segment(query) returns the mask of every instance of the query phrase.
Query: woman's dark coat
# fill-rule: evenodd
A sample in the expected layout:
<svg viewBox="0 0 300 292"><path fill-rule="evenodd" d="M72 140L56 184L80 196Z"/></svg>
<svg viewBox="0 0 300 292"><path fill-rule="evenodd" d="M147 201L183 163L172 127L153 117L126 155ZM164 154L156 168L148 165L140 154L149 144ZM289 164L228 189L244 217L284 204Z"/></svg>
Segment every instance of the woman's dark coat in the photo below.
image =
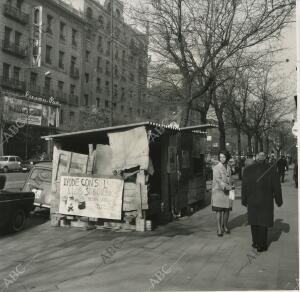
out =
<svg viewBox="0 0 300 292"><path fill-rule="evenodd" d="M242 183L242 204L248 208L248 223L251 225L257 225L267 227L273 226L274 222L274 199L278 206L282 206L282 192L279 177L276 168L276 164L270 165L264 162L258 162L245 168Z"/></svg>

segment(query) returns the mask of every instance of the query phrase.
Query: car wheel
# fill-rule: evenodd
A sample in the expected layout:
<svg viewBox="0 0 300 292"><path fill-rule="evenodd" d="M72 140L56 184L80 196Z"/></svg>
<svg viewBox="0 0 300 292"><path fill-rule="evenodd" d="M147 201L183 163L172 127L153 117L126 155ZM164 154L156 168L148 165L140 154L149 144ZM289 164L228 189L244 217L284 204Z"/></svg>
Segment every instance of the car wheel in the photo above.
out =
<svg viewBox="0 0 300 292"><path fill-rule="evenodd" d="M6 165L3 169L3 172L7 173L8 171L8 167Z"/></svg>
<svg viewBox="0 0 300 292"><path fill-rule="evenodd" d="M23 229L24 225L25 225L26 215L24 210L22 209L18 209L14 211L11 217L11 218L9 226L9 231L12 232L17 232Z"/></svg>

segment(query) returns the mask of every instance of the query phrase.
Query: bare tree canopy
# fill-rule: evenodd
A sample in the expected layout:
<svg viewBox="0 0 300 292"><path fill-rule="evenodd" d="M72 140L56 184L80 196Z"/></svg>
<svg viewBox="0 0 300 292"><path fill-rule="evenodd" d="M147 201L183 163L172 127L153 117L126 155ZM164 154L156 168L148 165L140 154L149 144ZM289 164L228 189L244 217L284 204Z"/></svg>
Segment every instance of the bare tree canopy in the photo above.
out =
<svg viewBox="0 0 300 292"><path fill-rule="evenodd" d="M189 123L189 115L196 99L201 106L201 112L204 122L212 97L209 91L217 85L217 78L228 64L232 58L236 58L239 53L246 50L253 50L253 47L271 39L279 37L281 29L291 21L295 4L295 0L280 0L276 1L266 0L226 0L222 1L210 0L146 0L140 2L140 7L134 8L135 18L149 28L149 50L156 54L155 61L156 76L163 76L164 81L169 82L173 85L186 104L185 114L181 123L185 124Z"/></svg>

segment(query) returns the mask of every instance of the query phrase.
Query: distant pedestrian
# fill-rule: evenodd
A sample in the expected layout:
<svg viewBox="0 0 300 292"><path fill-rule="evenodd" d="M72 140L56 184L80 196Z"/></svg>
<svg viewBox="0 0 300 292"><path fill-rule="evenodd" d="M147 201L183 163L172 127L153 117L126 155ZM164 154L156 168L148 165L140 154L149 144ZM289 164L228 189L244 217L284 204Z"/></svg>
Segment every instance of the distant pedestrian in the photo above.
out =
<svg viewBox="0 0 300 292"><path fill-rule="evenodd" d="M275 164L276 162L275 154L272 152L270 157L269 162L271 164Z"/></svg>
<svg viewBox="0 0 300 292"><path fill-rule="evenodd" d="M285 172L286 171L288 170L288 165L284 155L282 155L280 159L277 162L277 167L281 182L284 182Z"/></svg>
<svg viewBox="0 0 300 292"><path fill-rule="evenodd" d="M246 206L248 213L248 224L251 225L252 241L253 242L252 246L260 252L267 250L267 236L268 228L273 226L274 222L274 199L279 208L282 204L282 195L279 177L275 167L270 166L265 160L265 154L260 151L257 163L250 166L245 169L242 182L242 205Z"/></svg>
<svg viewBox="0 0 300 292"><path fill-rule="evenodd" d="M231 170L228 164L230 157L228 151L220 151L219 156L218 154L219 163L215 166L213 168L212 196L212 210L216 212L217 226L217 235L222 237L224 232L229 234L230 232L228 225L229 214L232 209L232 200L229 199L229 191L234 189L233 182L231 176Z"/></svg>
<svg viewBox="0 0 300 292"><path fill-rule="evenodd" d="M245 162L245 168L255 163L254 155L251 153L250 152L247 156L247 158Z"/></svg>
<svg viewBox="0 0 300 292"><path fill-rule="evenodd" d="M295 183L295 187L298 188L298 161L296 157L294 164L293 176Z"/></svg>

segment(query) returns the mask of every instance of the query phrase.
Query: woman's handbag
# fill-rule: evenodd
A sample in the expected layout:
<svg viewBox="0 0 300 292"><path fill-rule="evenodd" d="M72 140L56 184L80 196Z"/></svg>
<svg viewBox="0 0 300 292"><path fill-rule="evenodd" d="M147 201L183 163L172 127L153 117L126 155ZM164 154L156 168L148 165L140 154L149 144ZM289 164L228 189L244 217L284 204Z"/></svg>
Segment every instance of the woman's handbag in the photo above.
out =
<svg viewBox="0 0 300 292"><path fill-rule="evenodd" d="M229 199L231 200L235 200L235 190L233 189L229 191Z"/></svg>

